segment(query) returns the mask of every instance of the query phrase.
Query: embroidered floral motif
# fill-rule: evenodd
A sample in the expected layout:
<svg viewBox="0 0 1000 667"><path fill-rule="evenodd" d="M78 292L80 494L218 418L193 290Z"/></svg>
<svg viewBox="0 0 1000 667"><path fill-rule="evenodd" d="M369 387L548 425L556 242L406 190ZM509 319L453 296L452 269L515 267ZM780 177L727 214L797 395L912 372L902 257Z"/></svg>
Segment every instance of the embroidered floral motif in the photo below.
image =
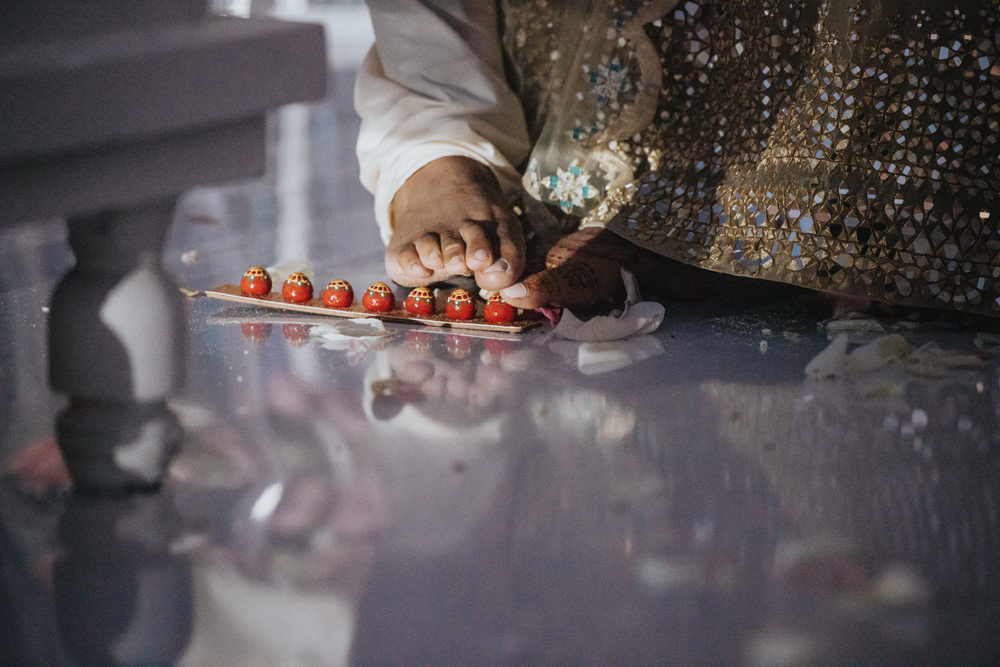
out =
<svg viewBox="0 0 1000 667"><path fill-rule="evenodd" d="M628 91L631 85L628 78L628 69L623 67L617 56L609 62L606 60L593 71L589 71L589 79L591 86L591 92L597 96L599 103L608 105L613 109L619 108L619 95ZM585 66L583 71L587 73L589 68Z"/></svg>
<svg viewBox="0 0 1000 667"><path fill-rule="evenodd" d="M550 189L549 200L558 202L564 212L569 213L575 208L584 208L586 199L594 198L598 193L598 189L589 183L590 175L582 169L579 160L575 160L567 169L557 168L557 175L550 175L544 179L544 185Z"/></svg>
<svg viewBox="0 0 1000 667"><path fill-rule="evenodd" d="M537 161L532 159L529 164L525 173L522 179L522 185L530 196L537 200L541 200L540 183L537 172Z"/></svg>
<svg viewBox="0 0 1000 667"><path fill-rule="evenodd" d="M647 129L657 109L662 79L658 53L646 29L649 24L666 16L679 0L595 0L588 11L581 13L579 3L547 0L500 0L504 21L504 43L512 57L515 89L521 98L534 148L521 182L533 199L561 208L559 221L542 207L533 207L526 219L535 230L562 231L576 216L581 224L604 224L620 206L600 206L606 197L634 179L635 171L645 169L648 155L632 146L628 139ZM579 170L582 181L573 186L573 167ZM562 54L558 60L550 59L553 51ZM563 192L550 197L557 188Z"/></svg>
<svg viewBox="0 0 1000 667"><path fill-rule="evenodd" d="M586 125L578 119L575 124L573 130L569 132L570 136L576 141L586 140L598 133L599 129L597 125L592 123Z"/></svg>

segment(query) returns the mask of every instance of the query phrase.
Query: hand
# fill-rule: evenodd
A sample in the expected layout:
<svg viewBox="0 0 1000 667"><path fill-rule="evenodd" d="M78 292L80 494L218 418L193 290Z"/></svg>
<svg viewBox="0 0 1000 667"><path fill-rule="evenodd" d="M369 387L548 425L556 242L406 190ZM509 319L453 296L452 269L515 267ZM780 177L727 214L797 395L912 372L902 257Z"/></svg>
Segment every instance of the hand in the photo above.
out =
<svg viewBox="0 0 1000 667"><path fill-rule="evenodd" d="M530 309L551 305L569 307L594 305L610 300L624 290L620 267L631 264L641 251L637 246L610 231L600 228L585 228L560 239L544 255L544 269L531 273L521 281L500 291L505 301L519 308Z"/></svg>

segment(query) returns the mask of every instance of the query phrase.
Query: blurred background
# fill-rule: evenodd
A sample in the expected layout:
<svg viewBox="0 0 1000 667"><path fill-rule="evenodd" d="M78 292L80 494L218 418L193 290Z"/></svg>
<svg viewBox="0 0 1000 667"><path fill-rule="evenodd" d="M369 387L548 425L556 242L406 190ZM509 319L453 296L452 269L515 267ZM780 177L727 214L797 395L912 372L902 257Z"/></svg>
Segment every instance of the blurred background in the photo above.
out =
<svg viewBox="0 0 1000 667"><path fill-rule="evenodd" d="M244 139L209 153L167 151L157 184L225 175L157 194L155 206L129 200L142 161L110 155L118 182L93 186L125 213L28 216L0 224L0 665L182 664L186 665L549 664L991 663L1000 658L996 635L1000 614L1000 381L997 327L975 319L832 318L828 300L793 289L703 303L672 304L659 331L629 340L591 344L553 338L550 327L518 336L392 326L346 330L326 318L235 306L199 296L200 291L238 281L251 265L308 272L318 290L332 279L350 280L357 292L386 277L371 196L360 186L354 148L359 122L351 104L355 73L374 37L362 2L214 1L172 34L140 31L135 52L169 47L190 29L194 46L247 43L275 66L258 77L231 72L252 94L226 88L224 76L197 83L206 94L174 101L163 121L230 99L267 99L230 121ZM59 189L78 191L76 150L0 160L0 184L12 205L52 207ZM0 77L28 71L30 62L76 64L58 40L0 50ZM837 340L875 356L832 379L806 369ZM910 365L879 363L878 348L890 334L915 354ZM275 28L273 21L322 26L325 41ZM301 85L298 100L279 83L321 75L320 84ZM86 143L78 145L104 156L129 142ZM150 246L128 235L133 226L163 235ZM102 341L107 328L134 342L122 349ZM200 126L172 129L166 145L202 130ZM176 343L178 374L158 362ZM138 274L146 291L115 291ZM143 372L163 381L141 397ZM121 319L104 308L121 297ZM112 382L122 367L133 372L118 386ZM261 35L277 35L267 52ZM107 249L106 265L91 259Z"/></svg>

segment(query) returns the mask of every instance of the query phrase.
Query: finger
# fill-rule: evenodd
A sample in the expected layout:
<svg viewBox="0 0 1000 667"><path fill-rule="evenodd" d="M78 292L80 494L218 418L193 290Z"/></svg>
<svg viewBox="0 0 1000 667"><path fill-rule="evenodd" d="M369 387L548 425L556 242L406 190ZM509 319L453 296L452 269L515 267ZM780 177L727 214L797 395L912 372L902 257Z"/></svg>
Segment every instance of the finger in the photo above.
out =
<svg viewBox="0 0 1000 667"><path fill-rule="evenodd" d="M523 280L500 292L505 301L519 308L530 309L546 306L557 306L572 307L584 305L591 305L608 300L618 290L620 281L620 270L616 263L588 258L587 262L581 261L568 262L564 265L527 276Z"/></svg>
<svg viewBox="0 0 1000 667"><path fill-rule="evenodd" d="M439 270L444 268L444 257L441 249L440 240L438 236L434 234L426 234L415 239L414 244L423 266L432 270Z"/></svg>
<svg viewBox="0 0 1000 667"><path fill-rule="evenodd" d="M464 225L459 230L459 234L463 240L466 248L465 263L470 271L480 271L490 266L493 262L493 252L492 245L482 223L474 221Z"/></svg>
<svg viewBox="0 0 1000 667"><path fill-rule="evenodd" d="M441 247L444 259L444 270L452 274L464 275L469 273L468 268L465 262L465 245L462 238L453 232L442 232L440 236Z"/></svg>
<svg viewBox="0 0 1000 667"><path fill-rule="evenodd" d="M386 249L386 270L392 280L404 286L415 286L424 284L434 273L424 266L414 245L410 243L397 250L391 247Z"/></svg>
<svg viewBox="0 0 1000 667"><path fill-rule="evenodd" d="M507 288L499 291L501 295L506 302L516 307L528 310L550 305L552 301L553 294L557 291L550 275L550 271L544 271L540 273L533 274Z"/></svg>

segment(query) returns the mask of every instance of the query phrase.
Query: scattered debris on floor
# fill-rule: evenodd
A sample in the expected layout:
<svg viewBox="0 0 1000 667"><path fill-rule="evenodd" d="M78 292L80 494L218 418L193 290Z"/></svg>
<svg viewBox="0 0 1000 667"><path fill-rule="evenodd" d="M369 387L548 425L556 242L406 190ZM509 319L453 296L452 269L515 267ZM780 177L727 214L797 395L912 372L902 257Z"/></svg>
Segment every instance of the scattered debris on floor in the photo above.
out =
<svg viewBox="0 0 1000 667"><path fill-rule="evenodd" d="M978 332L975 337L974 344L977 349L987 351L1000 351L1000 334L984 332Z"/></svg>
<svg viewBox="0 0 1000 667"><path fill-rule="evenodd" d="M942 377L955 370L978 367L985 361L980 354L940 348L933 340L914 350L900 334L888 334L848 352L849 338L846 333L840 333L830 345L812 359L805 367L805 376L817 380L834 377L857 376L876 370L891 363L914 375L925 377Z"/></svg>
<svg viewBox="0 0 1000 667"><path fill-rule="evenodd" d="M825 328L829 332L853 332L884 333L886 330L884 325L875 318L865 313L853 312L848 312L835 319L820 324L821 328Z"/></svg>
<svg viewBox="0 0 1000 667"><path fill-rule="evenodd" d="M616 370L664 353L664 348L658 339L648 334L624 340L601 342L581 343L557 340L550 343L549 348L559 354L567 363L575 364L580 372L586 375L593 375Z"/></svg>

